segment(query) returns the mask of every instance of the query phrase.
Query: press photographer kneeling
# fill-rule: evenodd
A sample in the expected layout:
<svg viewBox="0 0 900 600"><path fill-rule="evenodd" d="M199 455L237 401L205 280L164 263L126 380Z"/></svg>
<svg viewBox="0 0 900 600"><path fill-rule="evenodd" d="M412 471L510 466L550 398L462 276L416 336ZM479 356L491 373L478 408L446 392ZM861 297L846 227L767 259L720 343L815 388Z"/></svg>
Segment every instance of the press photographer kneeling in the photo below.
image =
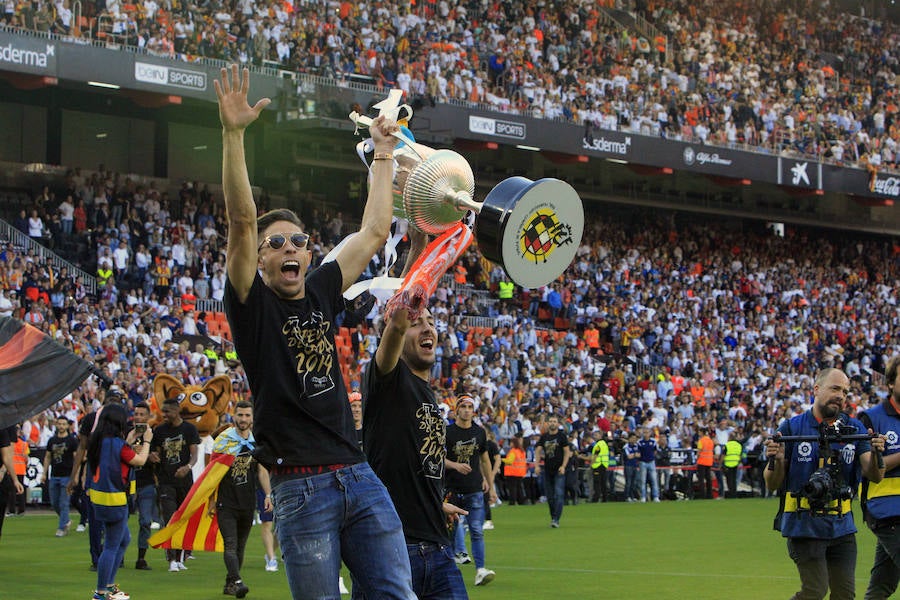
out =
<svg viewBox="0 0 900 600"><path fill-rule="evenodd" d="M773 439L766 441L766 452L770 462L763 474L768 490L779 490L782 506L774 525L787 539L788 553L797 566L802 588L792 597L796 600L822 600L831 587L831 600L851 599L855 596L856 529L851 508L851 499L858 487L863 473L870 481L880 481L885 473L880 455L885 446L884 437L866 430L862 423L842 412L849 393L849 379L841 370L828 368L819 373L814 382L814 403L811 409L782 423Z"/></svg>

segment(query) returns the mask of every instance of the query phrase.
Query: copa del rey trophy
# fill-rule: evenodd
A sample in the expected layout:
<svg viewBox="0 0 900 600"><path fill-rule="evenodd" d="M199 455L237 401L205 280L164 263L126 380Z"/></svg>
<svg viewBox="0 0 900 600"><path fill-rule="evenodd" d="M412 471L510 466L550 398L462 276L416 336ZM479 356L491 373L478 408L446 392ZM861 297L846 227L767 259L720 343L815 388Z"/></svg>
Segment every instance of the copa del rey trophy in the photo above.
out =
<svg viewBox="0 0 900 600"><path fill-rule="evenodd" d="M401 141L394 150L394 217L408 221L411 226L427 234L437 236L420 259L418 272L427 271L429 277L440 277L475 237L480 251L488 260L501 264L512 281L525 288L535 288L552 282L570 265L581 242L584 225L583 205L576 191L566 182L550 178L533 181L524 177L511 177L497 184L482 202L474 201L475 185L472 169L464 157L450 149L434 149L414 141L402 128L396 135ZM407 121L413 113L409 106L400 104L401 90L391 90L387 99L373 106L396 121L402 111ZM369 127L373 119L354 112L349 117L358 126ZM363 141L357 150L365 164L365 153L371 150Z"/></svg>

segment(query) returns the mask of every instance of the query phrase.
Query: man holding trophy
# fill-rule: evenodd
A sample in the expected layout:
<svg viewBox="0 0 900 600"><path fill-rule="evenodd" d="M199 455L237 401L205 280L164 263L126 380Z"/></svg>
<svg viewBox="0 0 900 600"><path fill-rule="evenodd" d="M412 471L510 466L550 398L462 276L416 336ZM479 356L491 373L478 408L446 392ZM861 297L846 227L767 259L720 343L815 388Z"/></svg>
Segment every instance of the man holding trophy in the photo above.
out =
<svg viewBox="0 0 900 600"><path fill-rule="evenodd" d="M354 424L337 357L334 319L343 308L342 294L358 277L388 236L391 220L394 133L398 126L393 120L380 116L370 127L375 152L371 184L360 231L349 240L334 260L307 274L311 256L300 221L292 211L279 208L257 219L244 154L244 131L270 102L264 98L251 107L248 102L249 70L234 66L214 82L223 128L223 185L228 221L227 274L225 308L238 354L246 371L254 399L254 433L258 446L254 457L270 471L276 527L293 598L338 598L340 564L343 560L368 598L414 599L408 555L399 519L386 489L369 466L357 444Z"/></svg>

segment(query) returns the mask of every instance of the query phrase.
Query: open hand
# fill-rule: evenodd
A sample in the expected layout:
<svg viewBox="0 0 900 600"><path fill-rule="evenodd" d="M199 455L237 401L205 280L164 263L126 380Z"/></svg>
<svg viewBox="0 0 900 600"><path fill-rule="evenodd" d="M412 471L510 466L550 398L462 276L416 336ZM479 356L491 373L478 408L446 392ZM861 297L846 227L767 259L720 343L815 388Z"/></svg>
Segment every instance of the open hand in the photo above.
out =
<svg viewBox="0 0 900 600"><path fill-rule="evenodd" d="M235 63L231 68L230 77L227 68L221 68L221 80L214 80L214 86L218 100L220 117L223 127L227 131L236 131L244 129L259 117L262 110L270 104L271 100L267 98L260 99L254 106L250 106L247 99L249 88L249 69L245 68L239 75L239 68Z"/></svg>

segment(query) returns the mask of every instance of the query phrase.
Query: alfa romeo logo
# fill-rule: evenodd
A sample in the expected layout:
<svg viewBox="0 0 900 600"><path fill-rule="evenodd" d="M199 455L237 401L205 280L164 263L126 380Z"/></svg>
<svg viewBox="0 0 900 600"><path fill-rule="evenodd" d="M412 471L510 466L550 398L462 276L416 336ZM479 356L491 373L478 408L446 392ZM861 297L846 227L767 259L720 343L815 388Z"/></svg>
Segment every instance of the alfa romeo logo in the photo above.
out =
<svg viewBox="0 0 900 600"><path fill-rule="evenodd" d="M684 149L683 158L686 165L690 166L694 163L695 155L693 148L689 147Z"/></svg>

